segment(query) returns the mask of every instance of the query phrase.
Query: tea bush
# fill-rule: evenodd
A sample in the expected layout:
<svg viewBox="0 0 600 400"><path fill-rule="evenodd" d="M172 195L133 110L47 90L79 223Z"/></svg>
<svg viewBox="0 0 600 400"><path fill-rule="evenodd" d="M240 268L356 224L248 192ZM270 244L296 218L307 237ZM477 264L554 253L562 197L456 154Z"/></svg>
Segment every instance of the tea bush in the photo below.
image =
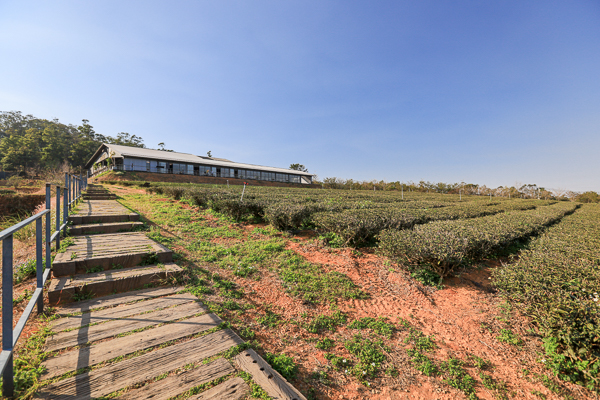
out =
<svg viewBox="0 0 600 400"><path fill-rule="evenodd" d="M584 385L593 390L600 391L600 205L585 204L573 214L566 217L530 243L529 248L521 253L518 260L494 271L493 282L509 300L520 305L522 310L536 322L542 335L546 357L546 364L562 379Z"/></svg>
<svg viewBox="0 0 600 400"><path fill-rule="evenodd" d="M559 203L554 205L533 210L517 212L509 212L480 218L451 221L440 221L418 226L411 230L387 230L382 232L380 236L380 249L381 253L396 259L413 263L429 263L434 271L443 277L452 273L455 267L469 260L475 260L490 256L500 250L504 249L518 241L539 233L549 225L559 220L566 214L575 210L576 206L570 203Z"/></svg>

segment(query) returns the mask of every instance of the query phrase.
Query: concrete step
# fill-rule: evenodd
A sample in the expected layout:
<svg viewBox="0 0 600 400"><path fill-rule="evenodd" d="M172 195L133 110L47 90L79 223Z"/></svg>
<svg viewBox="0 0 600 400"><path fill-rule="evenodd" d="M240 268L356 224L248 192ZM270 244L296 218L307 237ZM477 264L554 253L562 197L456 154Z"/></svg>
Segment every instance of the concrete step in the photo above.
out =
<svg viewBox="0 0 600 400"><path fill-rule="evenodd" d="M139 265L145 265L157 263L167 263L172 262L172 251L164 246L155 242L142 233L138 232L131 232L127 233L117 233L79 236L73 237L73 244L67 247L65 252L57 254L52 266L53 276L58 277L67 276L101 270L105 271L116 268L127 268Z"/></svg>
<svg viewBox="0 0 600 400"><path fill-rule="evenodd" d="M114 233L131 231L137 228L140 229L145 225L141 222L117 222L113 223L103 223L80 225L75 225L70 228L70 235L79 235L102 234Z"/></svg>
<svg viewBox="0 0 600 400"><path fill-rule="evenodd" d="M115 270L61 277L52 279L48 291L48 299L50 304L55 304L75 301L78 297L89 296L97 297L120 293L143 288L145 285L162 283L167 279L175 276L181 273L182 269L174 263L167 263L158 265L140 266Z"/></svg>
<svg viewBox="0 0 600 400"><path fill-rule="evenodd" d="M70 222L74 225L101 223L108 223L134 221L139 221L139 215L131 211L114 200L84 200L68 218Z"/></svg>

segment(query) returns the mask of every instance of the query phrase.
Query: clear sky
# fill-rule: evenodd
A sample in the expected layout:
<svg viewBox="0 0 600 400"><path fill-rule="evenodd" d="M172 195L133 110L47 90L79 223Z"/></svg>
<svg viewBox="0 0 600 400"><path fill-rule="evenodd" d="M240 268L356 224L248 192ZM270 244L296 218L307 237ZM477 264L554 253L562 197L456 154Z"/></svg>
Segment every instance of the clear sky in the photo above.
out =
<svg viewBox="0 0 600 400"><path fill-rule="evenodd" d="M176 151L227 158L236 161L282 167L299 162L319 176L365 180L471 182L492 186L534 183L549 188L600 191L600 1L586 1L326 1L226 1L121 1L2 1L0 5L0 110L18 110L34 116L76 124L87 118L98 133L113 136L122 131L143 137L147 146L156 149L159 142Z"/></svg>

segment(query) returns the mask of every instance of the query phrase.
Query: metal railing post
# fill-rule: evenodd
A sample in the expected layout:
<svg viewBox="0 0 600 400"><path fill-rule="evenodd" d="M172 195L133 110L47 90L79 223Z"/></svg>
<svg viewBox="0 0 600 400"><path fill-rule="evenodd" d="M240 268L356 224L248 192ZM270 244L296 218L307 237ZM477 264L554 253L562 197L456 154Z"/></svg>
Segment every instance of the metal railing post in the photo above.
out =
<svg viewBox="0 0 600 400"><path fill-rule="evenodd" d="M50 241L51 237L51 212L46 213L46 268L51 268L51 245ZM49 183L46 183L46 210L50 210L51 206L50 201L51 203L51 188Z"/></svg>
<svg viewBox="0 0 600 400"><path fill-rule="evenodd" d="M68 204L67 200L68 194L68 189L65 187L63 190L63 203L64 201L63 208L63 223L66 223L68 219ZM66 236L67 231L67 227L66 224L63 230L64 235Z"/></svg>
<svg viewBox="0 0 600 400"><path fill-rule="evenodd" d="M81 172L80 173L79 179L80 185L80 196L83 189L83 176Z"/></svg>
<svg viewBox="0 0 600 400"><path fill-rule="evenodd" d="M36 221L36 267L37 289L43 289L43 274L44 270L43 263L43 256L42 219L38 218ZM38 314L43 314L43 296L40 296L37 303Z"/></svg>
<svg viewBox="0 0 600 400"><path fill-rule="evenodd" d="M60 195L61 195L59 186L57 186L56 195L56 227L55 231L59 232L59 233L56 237L56 251L58 251L60 247L60 209L61 211L60 204Z"/></svg>
<svg viewBox="0 0 600 400"><path fill-rule="evenodd" d="M11 234L2 241L2 334L2 351L12 351L13 347L13 255L13 235ZM12 397L14 392L13 371L13 357L11 355L3 373L3 397Z"/></svg>
<svg viewBox="0 0 600 400"><path fill-rule="evenodd" d="M67 174L67 182L66 186L68 189L68 197L67 201L69 206L70 209L71 207L71 201L72 197L71 190L71 178L69 174Z"/></svg>
<svg viewBox="0 0 600 400"><path fill-rule="evenodd" d="M68 191L68 186L69 188L68 181L68 174L69 173L65 172L65 188L67 188L67 193ZM67 205L69 204L68 193L66 197L65 195L65 202Z"/></svg>

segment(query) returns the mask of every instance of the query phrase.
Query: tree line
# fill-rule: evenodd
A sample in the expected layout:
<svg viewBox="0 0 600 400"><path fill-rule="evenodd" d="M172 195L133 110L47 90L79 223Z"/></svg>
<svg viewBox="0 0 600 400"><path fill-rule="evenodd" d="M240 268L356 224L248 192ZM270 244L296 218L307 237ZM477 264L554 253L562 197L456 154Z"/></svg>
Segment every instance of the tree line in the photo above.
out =
<svg viewBox="0 0 600 400"><path fill-rule="evenodd" d="M146 147L141 137L124 132L120 132L115 137L98 134L88 120L83 119L81 125L65 124L56 119L50 120L37 118L32 115L24 115L19 111L0 111L0 167L5 171L16 171L22 174L31 174L35 175L42 171L53 170L64 168L74 171L80 171L102 143L107 143L140 147Z"/></svg>
<svg viewBox="0 0 600 400"><path fill-rule="evenodd" d="M351 179L344 179L333 177L328 177L317 183L321 184L325 188L331 189L354 190L371 190L392 191L419 192L434 193L475 195L514 198L569 200L574 200L584 202L600 202L600 196L595 192L590 192L580 193L563 190L549 190L543 187L540 187L535 184L526 184L514 186L500 186L496 188L491 188L484 185L463 182L457 183L431 182L422 180L416 183L411 181L403 182L398 181L392 182L382 181L384 180L359 181Z"/></svg>

